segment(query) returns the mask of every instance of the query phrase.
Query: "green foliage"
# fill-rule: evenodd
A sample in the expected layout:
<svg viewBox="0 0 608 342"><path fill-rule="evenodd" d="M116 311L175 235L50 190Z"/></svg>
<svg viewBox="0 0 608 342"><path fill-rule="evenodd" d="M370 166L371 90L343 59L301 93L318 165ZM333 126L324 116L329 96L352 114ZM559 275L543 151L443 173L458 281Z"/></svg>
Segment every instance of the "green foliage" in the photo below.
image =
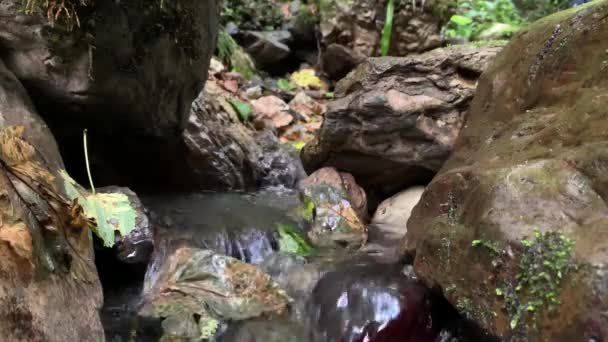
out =
<svg viewBox="0 0 608 342"><path fill-rule="evenodd" d="M247 30L273 30L280 27L283 21L283 16L280 9L280 3L272 0L223 0L223 7L221 13L220 20L222 24L233 23L237 25L240 29Z"/></svg>
<svg viewBox="0 0 608 342"><path fill-rule="evenodd" d="M315 214L315 205L313 200L310 196L304 195L303 198L303 206L300 213L300 216L305 219L305 220L310 221L314 220Z"/></svg>
<svg viewBox="0 0 608 342"><path fill-rule="evenodd" d="M528 21L534 21L541 18L552 14L559 11L564 10L570 7L569 0L513 0L513 2L518 10L519 10L523 18L524 18Z"/></svg>
<svg viewBox="0 0 608 342"><path fill-rule="evenodd" d="M228 98L227 100L237 112L241 121L243 122L247 122L250 120L253 110L252 106L249 104L245 102L239 100L235 98Z"/></svg>
<svg viewBox="0 0 608 342"><path fill-rule="evenodd" d="M483 247L490 251L492 253L496 255L500 253L498 245L495 241L483 240L473 240L471 244L473 248L474 247Z"/></svg>
<svg viewBox="0 0 608 342"><path fill-rule="evenodd" d="M239 46L234 40L226 31L221 29L218 33L217 42L217 55L219 59L223 62L229 64L231 56L235 53Z"/></svg>
<svg viewBox="0 0 608 342"><path fill-rule="evenodd" d="M482 38L484 31L487 32L493 28L495 32L487 38L494 39L508 38L519 29L523 21L511 0L461 0L458 5L457 14L452 16L446 28L446 36L449 38L464 38L470 40L474 40Z"/></svg>
<svg viewBox="0 0 608 342"><path fill-rule="evenodd" d="M282 78L277 80L277 86L280 90L287 91L291 91L295 89L297 87L288 80Z"/></svg>
<svg viewBox="0 0 608 342"><path fill-rule="evenodd" d="M511 329L516 329L529 314L535 319L537 313L547 312L551 313L557 309L561 303L559 296L563 279L578 268L573 258L574 242L558 232L549 232L543 233L535 231L533 240L522 240L523 251L519 261L515 284L497 289L496 294L505 298L506 308L510 315L511 319L510 323Z"/></svg>
<svg viewBox="0 0 608 342"><path fill-rule="evenodd" d="M216 49L218 57L222 62L230 67L232 71L239 73L247 80L251 79L255 73L255 66L249 55L243 51L243 50L225 30L219 30Z"/></svg>
<svg viewBox="0 0 608 342"><path fill-rule="evenodd" d="M63 179L66 193L72 200L76 200L82 207L86 216L95 220L95 226L93 230L102 241L105 247L112 247L115 242L115 233L118 232L121 236L126 236L135 228L137 215L136 211L131 205L127 195L119 193L100 193L84 194L79 190L76 182L62 169L59 173Z"/></svg>
<svg viewBox="0 0 608 342"><path fill-rule="evenodd" d="M381 45L381 56L387 56L390 48L391 34L392 34L395 5L395 0L389 0L387 5L386 14L386 18L382 34Z"/></svg>
<svg viewBox="0 0 608 342"><path fill-rule="evenodd" d="M278 231L279 235L279 250L283 252L294 254L302 256L308 256L313 252L313 248L307 243L305 239L300 236L297 231L294 227L288 224L277 224Z"/></svg>

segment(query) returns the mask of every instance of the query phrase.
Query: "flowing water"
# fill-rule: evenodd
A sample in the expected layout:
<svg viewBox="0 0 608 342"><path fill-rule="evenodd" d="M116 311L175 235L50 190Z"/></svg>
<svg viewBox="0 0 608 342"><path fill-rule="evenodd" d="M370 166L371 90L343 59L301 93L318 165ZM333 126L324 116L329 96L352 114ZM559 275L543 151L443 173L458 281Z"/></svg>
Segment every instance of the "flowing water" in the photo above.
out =
<svg viewBox="0 0 608 342"><path fill-rule="evenodd" d="M132 273L133 281L113 291L106 285L106 303L102 314L106 328L108 341L157 341L160 335L159 321L137 320L142 288L144 294L150 291L158 282L171 254L181 247L205 249L255 265L271 276L292 300L288 311L280 315L263 315L257 318L230 322L222 327L217 340L222 342L351 341L415 341L419 342L484 340L478 336L472 339L473 330L441 296L426 288L415 279L411 267L391 257L383 257L383 245L394 246L394 241L376 243L373 252L351 251L339 248L319 250L305 257L280 251L278 224L289 224L305 237L307 222L297 214L302 205L297 192L283 190L252 193L205 193L147 198L142 200L149 210L154 229L155 250L143 280L134 268L121 270ZM100 270L102 279L110 266ZM393 255L389 247L385 253Z"/></svg>

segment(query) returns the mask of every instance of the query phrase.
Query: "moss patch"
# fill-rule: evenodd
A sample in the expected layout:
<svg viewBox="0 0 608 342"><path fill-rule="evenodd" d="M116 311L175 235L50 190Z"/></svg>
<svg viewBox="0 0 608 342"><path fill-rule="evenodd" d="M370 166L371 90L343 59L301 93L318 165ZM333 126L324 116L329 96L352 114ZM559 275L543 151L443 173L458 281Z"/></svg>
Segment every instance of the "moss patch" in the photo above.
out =
<svg viewBox="0 0 608 342"><path fill-rule="evenodd" d="M538 317L542 317L543 314L555 312L561 303L559 299L563 280L571 273L578 269L573 257L574 241L557 232L543 232L535 231L533 240L522 240L523 251L519 259L515 281L508 284L503 288L496 288L496 294L504 298L506 309L510 317L510 328L514 330L520 327L521 323L529 319L535 324Z"/></svg>

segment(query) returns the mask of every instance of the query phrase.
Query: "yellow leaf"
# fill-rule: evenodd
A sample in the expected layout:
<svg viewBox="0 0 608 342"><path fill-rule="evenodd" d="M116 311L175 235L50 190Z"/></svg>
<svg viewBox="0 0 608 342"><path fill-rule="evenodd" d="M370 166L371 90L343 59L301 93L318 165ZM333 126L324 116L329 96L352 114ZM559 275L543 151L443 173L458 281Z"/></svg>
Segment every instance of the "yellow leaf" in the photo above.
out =
<svg viewBox="0 0 608 342"><path fill-rule="evenodd" d="M299 87L307 89L321 89L325 87L324 83L317 77L313 69L302 69L302 70L295 72L291 75L291 81Z"/></svg>

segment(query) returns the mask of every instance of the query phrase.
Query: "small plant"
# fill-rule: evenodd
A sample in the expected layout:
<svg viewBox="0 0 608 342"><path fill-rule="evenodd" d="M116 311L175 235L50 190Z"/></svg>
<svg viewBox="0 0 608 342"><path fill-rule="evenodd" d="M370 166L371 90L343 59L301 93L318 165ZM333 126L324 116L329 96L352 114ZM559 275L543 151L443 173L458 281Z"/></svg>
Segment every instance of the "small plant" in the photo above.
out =
<svg viewBox="0 0 608 342"><path fill-rule="evenodd" d="M449 38L457 38L471 40L475 40L490 35L494 38L508 38L519 29L523 21L511 0L461 0L458 5L457 14L452 16L446 28L445 34Z"/></svg>
<svg viewBox="0 0 608 342"><path fill-rule="evenodd" d="M522 240L523 251L520 258L514 286L497 289L496 294L505 298L507 310L511 316L510 327L515 330L528 314L535 318L538 312L554 312L561 303L559 296L563 280L567 276L578 269L573 257L574 241L557 232L549 232L541 233L536 229L533 240Z"/></svg>
<svg viewBox="0 0 608 342"><path fill-rule="evenodd" d="M24 0L24 12L28 15L33 15L39 10L43 11L49 21L52 25L60 21L65 24L68 29L71 30L75 27L80 27L80 19L77 12L77 8L83 6L90 6L92 2L91 0Z"/></svg>
<svg viewBox="0 0 608 342"><path fill-rule="evenodd" d="M247 122L250 120L253 110L253 109L251 105L247 103L234 98L228 98L227 100L232 106L236 111L239 117L242 122Z"/></svg>
<svg viewBox="0 0 608 342"><path fill-rule="evenodd" d="M299 235L297 231L292 225L286 224L277 224L277 226L279 237L278 241L279 245L279 250L286 253L297 254L295 255L306 256L312 254L313 248L308 244L304 238Z"/></svg>
<svg viewBox="0 0 608 342"><path fill-rule="evenodd" d="M386 18L382 34L381 45L381 56L387 56L390 48L391 34L392 34L395 5L395 0L389 0L387 5L386 14Z"/></svg>
<svg viewBox="0 0 608 342"><path fill-rule="evenodd" d="M277 86L280 90L285 91L291 91L295 89L296 87L296 86L292 84L289 80L281 78L282 79L277 80Z"/></svg>

